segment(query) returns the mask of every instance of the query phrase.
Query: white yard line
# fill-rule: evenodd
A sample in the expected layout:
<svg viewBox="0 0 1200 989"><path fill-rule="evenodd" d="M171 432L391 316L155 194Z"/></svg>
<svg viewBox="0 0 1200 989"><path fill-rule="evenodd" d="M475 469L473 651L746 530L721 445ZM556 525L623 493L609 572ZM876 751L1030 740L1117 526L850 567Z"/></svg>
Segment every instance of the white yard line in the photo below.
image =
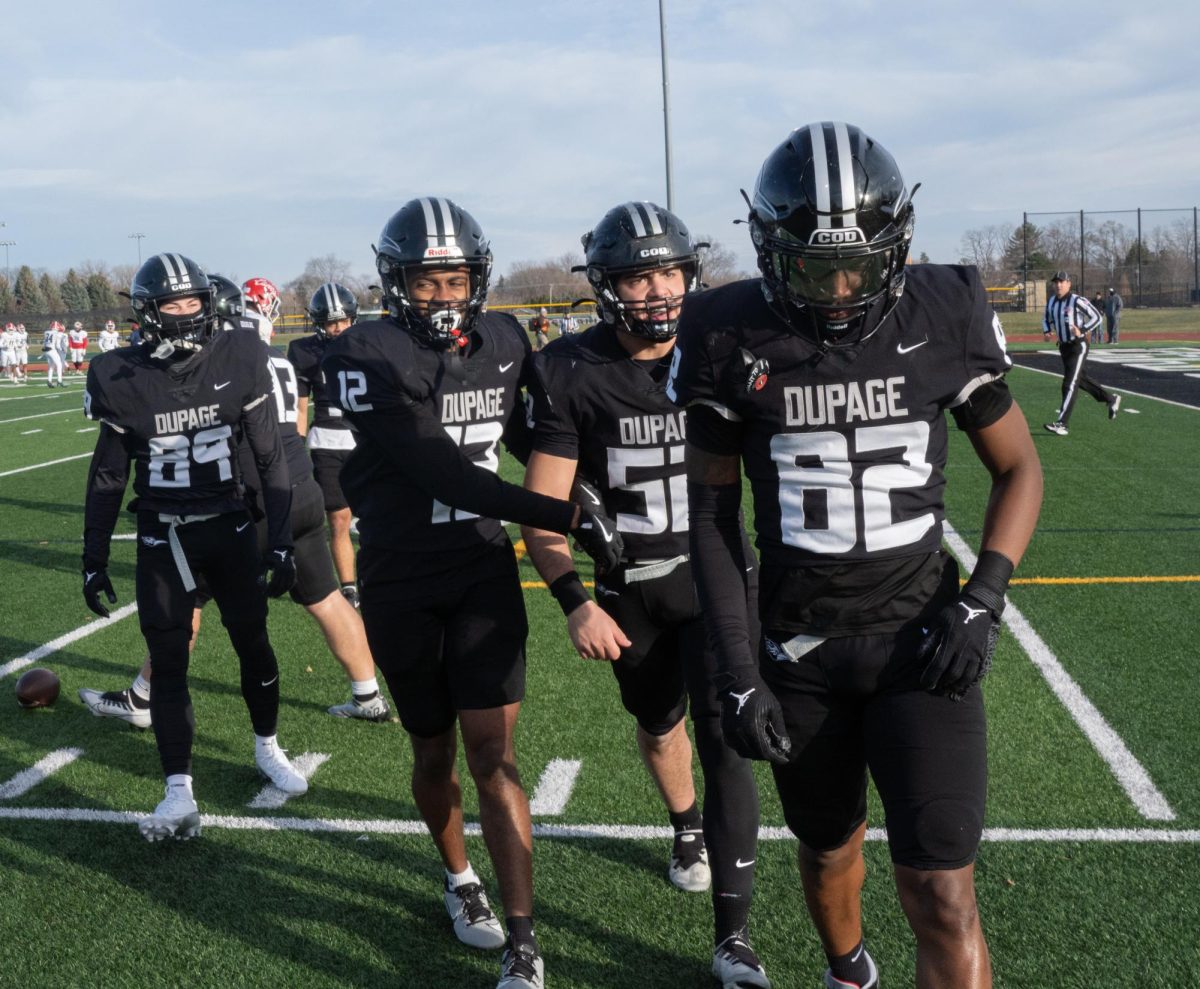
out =
<svg viewBox="0 0 1200 989"><path fill-rule="evenodd" d="M272 784L267 784L246 806L252 809L277 809L283 806L292 796ZM331 757L327 754L307 752L289 760L292 765L306 780L310 779L317 769Z"/></svg>
<svg viewBox="0 0 1200 989"><path fill-rule="evenodd" d="M20 435L24 436L31 435L43 432L43 429L39 428L23 431Z"/></svg>
<svg viewBox="0 0 1200 989"><path fill-rule="evenodd" d="M548 763L541 776L529 804L530 814L535 816L546 815L558 815L564 812L581 768L581 761L575 760L553 759Z"/></svg>
<svg viewBox="0 0 1200 989"><path fill-rule="evenodd" d="M93 456L91 452L76 455L16 469L0 472L0 478L55 465L90 457Z"/></svg>
<svg viewBox="0 0 1200 989"><path fill-rule="evenodd" d="M1108 390L1126 395L1158 402L1183 408L1200 411L1200 406L1192 405L1167 399L1157 396L1136 392L1121 388L1105 385ZM1062 378L1062 370L1049 370L1018 364L1013 365L1023 370ZM1122 410L1126 412L1135 410Z"/></svg>
<svg viewBox="0 0 1200 989"><path fill-rule="evenodd" d="M0 398L0 404L7 402L36 399L56 399L66 397L74 397L65 392L44 391L39 394Z"/></svg>
<svg viewBox="0 0 1200 989"><path fill-rule="evenodd" d="M56 772L77 759L84 751L79 748L65 748L51 752L29 768L19 772L6 782L0 785L0 800L8 800L22 795Z"/></svg>
<svg viewBox="0 0 1200 989"><path fill-rule="evenodd" d="M1161 821L1175 820L1176 815L1145 769L1021 613L1010 600L1004 612L1003 620L1046 681L1050 688L1105 762L1140 814L1148 820ZM973 570L978 558L947 521L944 533L945 540L966 571Z"/></svg>
<svg viewBox="0 0 1200 989"><path fill-rule="evenodd" d="M405 835L426 835L428 830L421 820L339 819L202 815L203 827L251 831ZM1200 830L1139 828L1109 829L1038 829L988 828L983 831L983 841L997 843L1069 842L1080 843L1178 844L1200 844ZM538 838L656 841L670 839L674 833L670 827L603 824L535 824L532 833ZM72 808L0 808L0 820L120 824L134 824L149 814L152 808L136 811L118 811ZM759 841L795 841L786 827L762 827L759 832ZM871 827L865 836L869 842L886 841L886 831ZM479 836L480 830L478 823L467 823L464 830L468 835Z"/></svg>
<svg viewBox="0 0 1200 989"><path fill-rule="evenodd" d="M14 672L32 664L56 652L60 649L70 644L105 628L137 611L136 602L124 606L111 613L109 618L94 620L0 666L0 679Z"/></svg>
<svg viewBox="0 0 1200 989"><path fill-rule="evenodd" d="M14 423L52 416L62 416L74 414L74 410L68 410L64 409L51 412L25 416L4 420L0 420L0 425L4 425Z"/></svg>

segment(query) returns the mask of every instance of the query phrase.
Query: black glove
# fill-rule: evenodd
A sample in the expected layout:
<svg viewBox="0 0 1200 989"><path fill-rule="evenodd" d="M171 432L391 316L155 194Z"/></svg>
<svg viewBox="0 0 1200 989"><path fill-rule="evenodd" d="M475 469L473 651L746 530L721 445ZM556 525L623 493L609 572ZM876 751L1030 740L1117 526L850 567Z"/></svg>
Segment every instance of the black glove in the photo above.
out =
<svg viewBox="0 0 1200 989"><path fill-rule="evenodd" d="M601 575L611 572L619 565L623 551L623 540L616 528L615 522L603 513L603 502L598 492L589 482L577 477L572 488L571 499L580 507L579 524L569 533L577 543L594 561L596 573Z"/></svg>
<svg viewBox="0 0 1200 989"><path fill-rule="evenodd" d="M918 657L926 665L921 677L921 688L961 701L970 689L988 673L1000 631L1000 617L1004 609L1004 593L1014 566L1003 555L993 551L984 551L974 572L957 599L941 610L919 646Z"/></svg>
<svg viewBox="0 0 1200 989"><path fill-rule="evenodd" d="M748 759L767 760L779 764L786 764L792 747L786 729L782 709L778 701L753 668L743 667L737 670L718 674L712 679L721 704L721 726L726 743L740 755Z"/></svg>
<svg viewBox="0 0 1200 989"><path fill-rule="evenodd" d="M296 579L296 570L292 548L277 548L269 551L263 559L263 570L258 582L266 585L266 592L269 597L276 598L281 596L294 586Z"/></svg>
<svg viewBox="0 0 1200 989"><path fill-rule="evenodd" d="M83 571L83 595L88 608L97 615L103 618L109 617L110 611L100 600L99 594L102 590L105 594L109 604L115 604L118 600L106 570L102 567L90 568L85 564Z"/></svg>

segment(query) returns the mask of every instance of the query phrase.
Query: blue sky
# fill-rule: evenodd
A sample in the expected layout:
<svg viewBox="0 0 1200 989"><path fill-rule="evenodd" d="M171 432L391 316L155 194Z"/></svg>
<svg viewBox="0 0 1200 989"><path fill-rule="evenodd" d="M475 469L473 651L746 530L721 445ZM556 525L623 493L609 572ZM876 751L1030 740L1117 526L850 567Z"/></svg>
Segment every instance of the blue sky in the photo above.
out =
<svg viewBox="0 0 1200 989"><path fill-rule="evenodd" d="M0 139L0 240L15 240L10 262L58 272L89 258L122 265L138 260L131 232L144 232L142 255L169 248L237 278L261 274L283 283L300 273L307 258L334 253L365 274L372 267L370 246L389 214L414 195L449 195L474 214L491 238L498 269L579 249L579 236L613 205L631 198L665 202L657 0L520 0L450 4L388 2L234 4L88 3L50 0L6 9ZM967 4L716 0L667 0L676 210L695 231L716 236L753 267L738 188L750 189L762 159L795 127L821 118L856 122L894 153L910 185L921 181L914 252L954 262L966 228L1020 222L1022 211L1180 207L1200 204L1200 5L1172 0L1136 5L1102 2L1006 3L978 13Z"/></svg>

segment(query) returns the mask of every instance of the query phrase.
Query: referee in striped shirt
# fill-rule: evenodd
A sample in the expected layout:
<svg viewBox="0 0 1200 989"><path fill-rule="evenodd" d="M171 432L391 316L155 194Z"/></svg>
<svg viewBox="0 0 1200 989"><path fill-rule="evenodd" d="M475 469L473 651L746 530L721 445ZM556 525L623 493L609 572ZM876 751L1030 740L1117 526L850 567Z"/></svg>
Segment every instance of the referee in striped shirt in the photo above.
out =
<svg viewBox="0 0 1200 989"><path fill-rule="evenodd" d="M1056 294L1046 304L1043 325L1043 336L1048 339L1053 335L1057 340L1064 367L1062 390L1062 402L1055 421L1045 424L1045 429L1060 436L1068 435L1068 421L1079 390L1085 391L1098 401L1107 404L1109 420L1115 419L1121 402L1121 396L1109 392L1088 377L1084 370L1089 347L1086 334L1100 325L1102 317L1093 304L1084 297L1072 292L1070 275L1065 271L1059 269L1052 280Z"/></svg>

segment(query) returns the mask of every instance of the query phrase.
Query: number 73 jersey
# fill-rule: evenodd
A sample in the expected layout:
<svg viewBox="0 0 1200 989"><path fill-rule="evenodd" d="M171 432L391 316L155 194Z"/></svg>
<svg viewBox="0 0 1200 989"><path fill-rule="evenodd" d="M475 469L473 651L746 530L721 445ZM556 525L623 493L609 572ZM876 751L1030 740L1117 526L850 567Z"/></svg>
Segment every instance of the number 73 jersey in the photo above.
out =
<svg viewBox="0 0 1200 989"><path fill-rule="evenodd" d="M964 429L989 425L971 410L971 396L982 386L1001 379L1010 366L1003 334L974 268L921 264L910 268L903 297L879 329L860 344L821 351L790 328L764 301L759 280L735 283L686 300L669 390L678 405L710 405L729 423L729 449L709 451L721 455L740 455L753 490L758 546L764 562L790 567L927 554L940 548L947 449L946 410L954 411ZM998 418L1010 403L1006 395L984 417Z"/></svg>
<svg viewBox="0 0 1200 989"><path fill-rule="evenodd" d="M116 430L135 464L134 483L138 509L181 514L205 514L236 510L244 504L235 453L245 413L270 399L274 387L269 376L267 347L253 334L239 331L218 334L187 361L173 363L152 358L148 347L123 348L100 355L90 364L84 401L85 415Z"/></svg>

